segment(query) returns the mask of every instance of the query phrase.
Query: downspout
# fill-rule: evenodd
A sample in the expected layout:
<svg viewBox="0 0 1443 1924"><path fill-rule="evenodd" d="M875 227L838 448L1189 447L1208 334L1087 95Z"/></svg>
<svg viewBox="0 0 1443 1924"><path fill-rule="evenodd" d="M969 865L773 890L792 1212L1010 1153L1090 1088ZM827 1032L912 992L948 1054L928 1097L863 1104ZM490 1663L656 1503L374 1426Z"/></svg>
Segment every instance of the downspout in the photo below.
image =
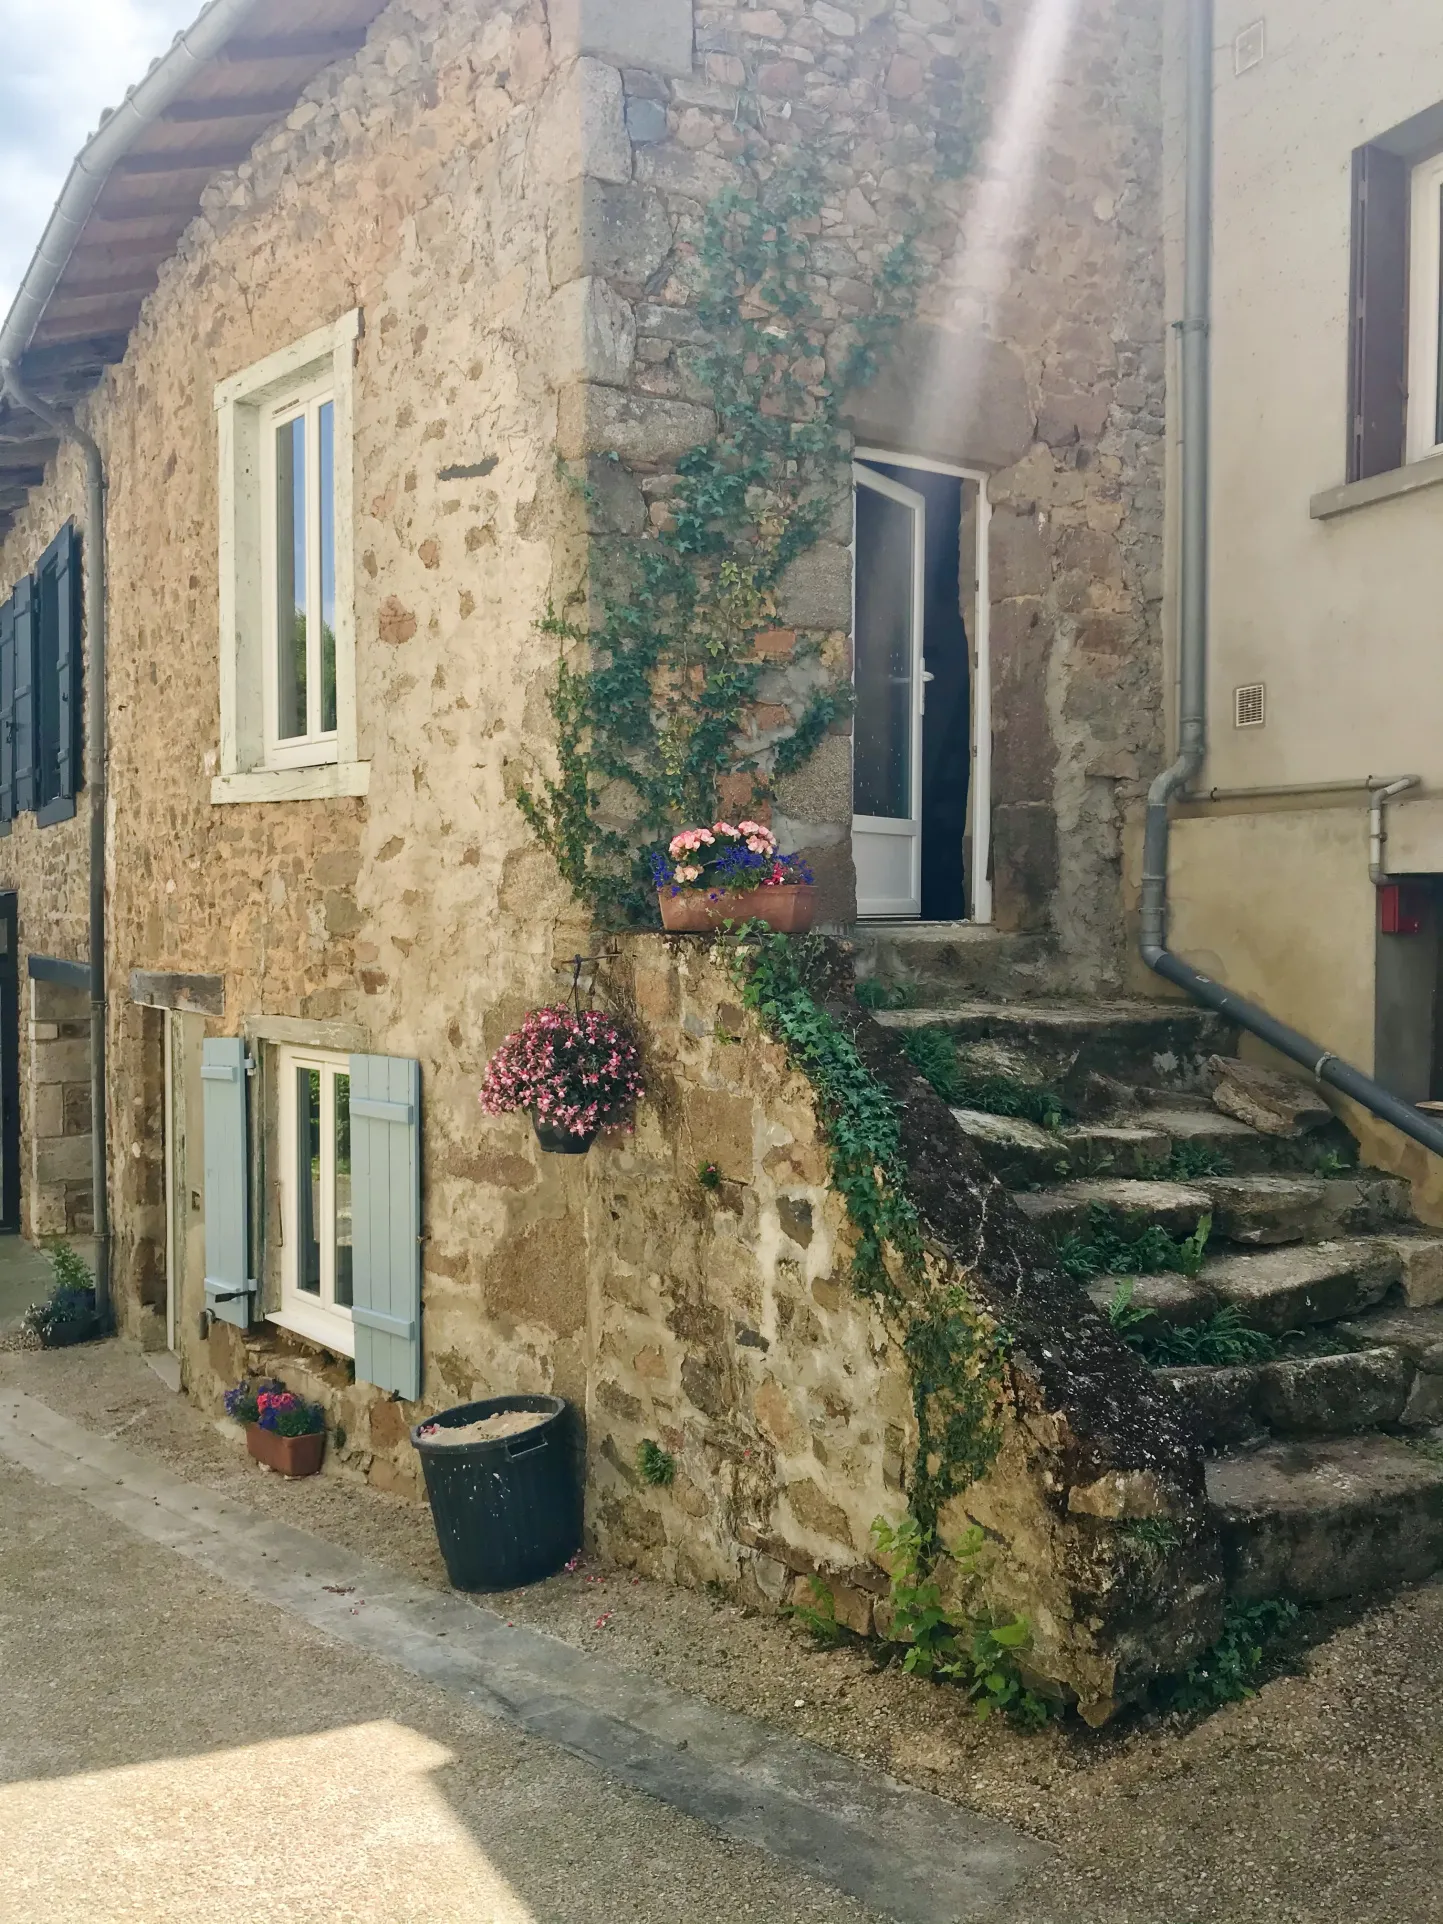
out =
<svg viewBox="0 0 1443 1924"><path fill-rule="evenodd" d="M89 802L90 1075L96 1306L103 1321L110 1320L111 1289L106 1100L107 1082L105 861L107 813L106 589L105 576L105 475L99 447L89 433L28 390L9 361L0 360L0 387L12 400L80 449L86 466L85 585L85 624L87 653L86 780Z"/></svg>
<svg viewBox="0 0 1443 1924"><path fill-rule="evenodd" d="M1187 10L1184 304L1180 327L1181 435L1179 671L1179 752L1176 761L1155 778L1148 793L1140 906L1140 954L1148 967L1201 1004L1254 1035L1434 1153L1443 1156L1443 1129L1359 1070L1172 954L1166 946L1167 884L1171 801L1197 776L1205 757L1207 712L1208 566L1212 189L1213 0L1183 0ZM1389 797L1415 784L1410 776L1370 787L1370 875L1375 882L1383 877L1384 807Z"/></svg>

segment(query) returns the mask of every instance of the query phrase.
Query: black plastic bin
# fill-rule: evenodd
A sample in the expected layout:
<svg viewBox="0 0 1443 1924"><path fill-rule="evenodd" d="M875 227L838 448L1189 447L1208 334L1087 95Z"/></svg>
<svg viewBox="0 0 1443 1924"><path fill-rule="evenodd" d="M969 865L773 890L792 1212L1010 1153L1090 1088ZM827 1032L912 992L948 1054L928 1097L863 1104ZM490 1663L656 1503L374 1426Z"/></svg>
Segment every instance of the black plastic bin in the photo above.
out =
<svg viewBox="0 0 1443 1924"><path fill-rule="evenodd" d="M511 1394L450 1408L429 1420L441 1428L456 1427L505 1411L536 1411L543 1417L536 1427L508 1437L456 1445L443 1444L421 1434L422 1426L412 1428L412 1441L420 1456L439 1544L452 1586L465 1591L503 1590L537 1581L558 1571L580 1547L582 1535L582 1491L569 1407L562 1398Z"/></svg>

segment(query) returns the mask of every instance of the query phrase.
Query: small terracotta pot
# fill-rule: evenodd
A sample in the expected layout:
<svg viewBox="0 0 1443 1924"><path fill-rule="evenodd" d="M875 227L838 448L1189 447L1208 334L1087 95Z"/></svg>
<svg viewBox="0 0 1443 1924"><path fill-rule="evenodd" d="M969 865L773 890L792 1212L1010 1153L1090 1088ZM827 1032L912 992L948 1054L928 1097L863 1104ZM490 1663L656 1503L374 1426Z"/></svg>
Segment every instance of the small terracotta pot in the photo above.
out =
<svg viewBox="0 0 1443 1924"><path fill-rule="evenodd" d="M663 927L670 932L707 932L729 921L760 920L776 932L802 933L811 928L815 913L815 888L810 884L788 884L745 891L720 892L714 895L692 890L674 894L667 890L657 891Z"/></svg>
<svg viewBox="0 0 1443 1924"><path fill-rule="evenodd" d="M594 1143L597 1131L580 1134L542 1119L533 1108L531 1112L534 1130L540 1147L546 1153L569 1155L584 1155Z"/></svg>
<svg viewBox="0 0 1443 1924"><path fill-rule="evenodd" d="M288 1437L254 1424L247 1424L246 1429L247 1450L251 1457L279 1474L294 1478L309 1476L318 1472L321 1466L326 1438L324 1431L303 1435Z"/></svg>

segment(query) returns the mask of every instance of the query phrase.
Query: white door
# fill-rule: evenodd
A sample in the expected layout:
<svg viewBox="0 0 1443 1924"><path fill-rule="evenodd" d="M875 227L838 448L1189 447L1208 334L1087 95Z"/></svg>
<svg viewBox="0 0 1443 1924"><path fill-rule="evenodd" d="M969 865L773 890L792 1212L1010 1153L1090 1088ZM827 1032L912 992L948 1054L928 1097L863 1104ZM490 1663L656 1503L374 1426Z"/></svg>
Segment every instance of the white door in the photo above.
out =
<svg viewBox="0 0 1443 1924"><path fill-rule="evenodd" d="M916 917L921 909L921 754L924 699L923 644L925 536L925 497L859 463L854 466L854 618L853 845L859 917Z"/></svg>

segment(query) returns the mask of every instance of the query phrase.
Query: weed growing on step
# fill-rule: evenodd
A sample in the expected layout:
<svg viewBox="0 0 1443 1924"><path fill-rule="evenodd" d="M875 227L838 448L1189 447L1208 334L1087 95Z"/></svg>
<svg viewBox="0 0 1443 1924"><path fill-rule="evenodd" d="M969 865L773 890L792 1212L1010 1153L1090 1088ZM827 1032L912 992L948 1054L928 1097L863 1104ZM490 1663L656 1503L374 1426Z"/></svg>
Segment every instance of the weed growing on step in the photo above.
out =
<svg viewBox="0 0 1443 1924"><path fill-rule="evenodd" d="M676 1471L676 1461L673 1455L649 1438L639 1442L636 1454L637 1468L644 1481L651 1486L668 1487L673 1483Z"/></svg>
<svg viewBox="0 0 1443 1924"><path fill-rule="evenodd" d="M722 1178L720 1168L715 1162L707 1161L699 1165L697 1171L697 1179L700 1186L706 1191L715 1192L721 1188Z"/></svg>
<svg viewBox="0 0 1443 1924"><path fill-rule="evenodd" d="M1060 1096L1049 1088L979 1071L960 1057L953 1037L942 1027L927 1027L902 1033L902 1043L907 1055L940 1097L952 1107L972 1109L1004 1117L1030 1121L1052 1131L1059 1130L1071 1116Z"/></svg>
<svg viewBox="0 0 1443 1924"><path fill-rule="evenodd" d="M1287 1599L1273 1598L1250 1604L1231 1602L1225 1606L1223 1633L1216 1644L1178 1677L1162 1679L1155 1688L1156 1699L1166 1711L1200 1714L1252 1697L1268 1654L1290 1631L1299 1618L1299 1606Z"/></svg>
<svg viewBox="0 0 1443 1924"><path fill-rule="evenodd" d="M1137 1176L1145 1181L1186 1182L1201 1178L1227 1176L1233 1172L1233 1164L1227 1156L1206 1143L1181 1142L1174 1145L1167 1158L1139 1158L1137 1165Z"/></svg>
<svg viewBox="0 0 1443 1924"><path fill-rule="evenodd" d="M1059 1267L1080 1282L1088 1282L1101 1275L1134 1275L1172 1273L1193 1277L1201 1269L1212 1226L1212 1215L1204 1213L1191 1237L1174 1239L1160 1223L1147 1221L1136 1212L1119 1216L1103 1204L1093 1204L1089 1211L1087 1228L1070 1231L1055 1244Z"/></svg>
<svg viewBox="0 0 1443 1924"><path fill-rule="evenodd" d="M900 1349L908 1372L918 1439L908 1490L912 1513L929 1541L944 1503L989 1469L1000 1445L997 1413L1003 1386L1004 1338L959 1284L929 1272L915 1205L908 1190L898 1119L891 1096L864 1063L850 1034L821 1004L816 991L825 982L826 950L820 939L777 935L754 923L718 939L718 946L746 1004L812 1087L827 1153L830 1185L843 1200L855 1237L851 1281L858 1295L875 1305Z"/></svg>
<svg viewBox="0 0 1443 1924"><path fill-rule="evenodd" d="M911 985L883 982L874 977L866 977L857 981L854 992L857 1003L870 1011L894 1011L915 1006L917 999L916 991Z"/></svg>
<svg viewBox="0 0 1443 1924"><path fill-rule="evenodd" d="M1020 1665L1031 1645L1030 1623L1023 1615L1001 1620L987 1612L958 1621L948 1615L934 1577L928 1543L913 1516L893 1527L880 1517L871 1526L875 1549L890 1571L891 1641L901 1650L904 1671L961 1687L979 1717L1000 1713L1023 1728L1041 1728L1058 1706L1027 1687ZM980 1527L973 1525L949 1552L966 1578L976 1577L976 1562L986 1540Z"/></svg>
<svg viewBox="0 0 1443 1924"><path fill-rule="evenodd" d="M1135 1549L1149 1565L1156 1565L1181 1543L1181 1533L1170 1519L1152 1517L1125 1520L1117 1525L1117 1536Z"/></svg>
<svg viewBox="0 0 1443 1924"><path fill-rule="evenodd" d="M1271 1334L1245 1326L1237 1308L1231 1304L1199 1323L1186 1326L1155 1322L1149 1311L1133 1302L1134 1282L1120 1282L1107 1308L1108 1319L1117 1333L1153 1367L1230 1366L1274 1359L1280 1352L1280 1344Z"/></svg>

